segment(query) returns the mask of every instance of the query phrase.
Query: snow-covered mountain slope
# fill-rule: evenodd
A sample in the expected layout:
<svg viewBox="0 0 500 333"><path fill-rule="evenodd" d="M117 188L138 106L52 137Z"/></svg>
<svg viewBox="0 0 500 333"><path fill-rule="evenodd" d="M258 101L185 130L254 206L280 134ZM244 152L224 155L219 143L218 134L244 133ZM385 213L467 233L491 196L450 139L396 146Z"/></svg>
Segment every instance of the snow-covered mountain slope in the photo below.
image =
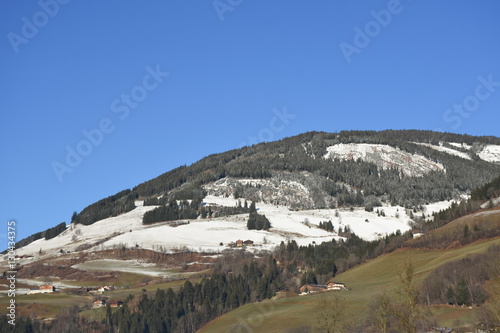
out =
<svg viewBox="0 0 500 333"><path fill-rule="evenodd" d="M423 156L410 153L388 145L356 143L351 143L347 144L337 144L326 148L327 152L323 157L326 159L333 159L335 158L347 160L356 160L360 159L364 161L376 164L379 168L384 169L394 168L399 169L407 176L421 176L431 171L445 171L444 167L441 163L435 162Z"/></svg>
<svg viewBox="0 0 500 333"><path fill-rule="evenodd" d="M226 177L215 182L210 183L203 186L209 195L223 197L235 197L238 191L245 192L245 197L250 200L254 201L274 204L291 208L307 208L330 207L336 199L324 193L320 196L321 191L310 191L309 186L314 187L314 176L307 172L303 172L299 174L283 173L264 179L251 179ZM237 196L243 196L242 192Z"/></svg>
<svg viewBox="0 0 500 333"><path fill-rule="evenodd" d="M489 162L500 163L500 146L498 145L486 145L478 154L479 157L484 160Z"/></svg>
<svg viewBox="0 0 500 333"><path fill-rule="evenodd" d="M481 145L476 147L462 143L450 142L446 143L450 146L458 148L454 149L444 146L443 142L440 143L440 145L435 145L427 143L423 143L413 142L416 144L422 145L443 152L466 159L472 160L471 156L466 152L474 153L481 159L488 162L495 163L500 163L500 145Z"/></svg>
<svg viewBox="0 0 500 333"><path fill-rule="evenodd" d="M200 219L190 220L174 227L167 223L158 223L151 225L142 225L142 217L145 212L155 208L155 206L139 206L130 212L118 216L105 219L88 226L80 225L72 226L56 237L48 240L40 239L18 250L19 255L33 255L37 258L57 256L61 251L96 251L119 247L137 247L159 251L172 251L186 249L197 251L220 252L228 248L226 244L239 240L253 240L256 246L247 247L249 251L265 249L271 250L282 242L294 239L300 245L305 245L342 238L336 233L340 228L345 229L347 225L351 230L364 239L373 240L399 230L403 232L410 229L408 216L402 207L378 207L385 212L385 217L379 216L374 212L367 212L362 208L350 209L340 209L337 213L332 209L324 209L293 211L283 206L257 203L258 212L268 217L272 225L270 231L247 230L246 224L249 214L236 215L212 219ZM225 206L235 206L238 201L232 198L211 195L205 198L204 202ZM450 206L450 202L442 202L429 207L425 215ZM328 232L318 227L319 223L331 220L336 232Z"/></svg>
<svg viewBox="0 0 500 333"><path fill-rule="evenodd" d="M472 160L472 159L467 153L453 149L447 147L441 146L443 145L438 146L430 144L424 143L419 143L415 142L415 144L419 144L424 146L429 147L436 150L447 153L451 155L457 156L465 159Z"/></svg>

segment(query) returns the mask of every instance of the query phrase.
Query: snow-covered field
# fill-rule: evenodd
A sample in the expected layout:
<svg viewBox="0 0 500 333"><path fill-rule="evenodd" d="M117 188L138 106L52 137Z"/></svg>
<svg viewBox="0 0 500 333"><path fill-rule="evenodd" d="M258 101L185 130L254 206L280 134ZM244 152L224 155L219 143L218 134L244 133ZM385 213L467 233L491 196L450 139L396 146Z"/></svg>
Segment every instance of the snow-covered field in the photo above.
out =
<svg viewBox="0 0 500 333"><path fill-rule="evenodd" d="M72 266L73 268L88 271L104 271L127 272L151 276L176 277L183 275L181 273L177 273L167 269L161 268L154 264L142 262L137 260L127 260L105 259L101 259L97 260L93 260Z"/></svg>
<svg viewBox="0 0 500 333"><path fill-rule="evenodd" d="M445 171L444 166L440 163L435 162L428 159L423 156L412 154L394 147L388 145L376 144L351 143L349 144L337 144L327 148L327 153L323 156L325 159L332 158L337 158L347 160L355 160L360 159L364 161L373 163L383 169L396 168L402 170L407 176L420 176L431 171Z"/></svg>
<svg viewBox="0 0 500 333"><path fill-rule="evenodd" d="M37 240L18 250L18 255L29 254L38 257L40 250L47 255L52 255L60 250L74 252L80 246L86 244L92 244L97 242L116 233L123 233L141 229L146 227L142 223L142 218L145 212L153 209L157 206L138 206L133 210L119 216L105 219L88 226L82 225L70 226L62 233L54 238L48 240L42 239Z"/></svg>
<svg viewBox="0 0 500 333"><path fill-rule="evenodd" d="M145 212L155 208L155 206L138 206L132 211L119 216L105 219L88 226L79 225L70 227L60 235L50 240L40 239L18 250L18 255L29 254L38 258L40 249L42 250L42 257L59 255L60 250L73 252L82 244L98 244L86 250L90 252L100 250L124 246L169 251L185 249L218 253L227 248L227 244L239 240L253 240L256 245L247 247L247 250L254 251L264 249L271 250L282 242L294 239L300 246L341 238L336 234L339 227L345 228L347 226L360 237L369 240L376 239L399 230L403 232L410 229L408 224L410 220L403 207L378 207L384 210L386 217L378 216L376 212L367 212L362 208L357 208L352 211L348 209L340 209L337 217L334 209L324 209L292 211L286 207L257 203L258 212L267 215L273 227L268 231L247 230L246 225L248 214L210 219L201 219L189 220L189 223L174 227L164 223L149 225L142 225L142 217ZM236 199L211 195L205 198L203 202L227 206L237 205ZM124 270L131 271L136 265L138 270L149 269L141 263L106 262L101 265L108 268L116 264ZM434 203L427 207L426 214L446 208L451 202ZM328 232L317 227L321 221L325 222L331 220L336 232ZM99 266L94 264L88 267L83 264L82 268L91 270ZM157 271L157 267L150 268Z"/></svg>

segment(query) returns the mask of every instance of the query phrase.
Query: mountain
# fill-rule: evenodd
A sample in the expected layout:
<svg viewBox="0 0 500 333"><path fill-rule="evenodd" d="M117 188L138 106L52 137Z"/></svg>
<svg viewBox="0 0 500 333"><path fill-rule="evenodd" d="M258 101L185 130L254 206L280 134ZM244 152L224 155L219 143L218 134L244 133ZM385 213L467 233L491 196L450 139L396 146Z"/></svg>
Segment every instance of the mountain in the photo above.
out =
<svg viewBox="0 0 500 333"><path fill-rule="evenodd" d="M410 228L408 222L416 222L415 216L426 218L451 204L450 200L459 200L479 184L484 184L500 174L500 137L481 137L426 131L398 130L378 131L348 131L337 133L311 132L273 142L259 144L208 156L189 166L181 166L144 183L101 200L73 215L70 228L57 228L58 238L51 232L38 233L18 243L18 247L37 241L23 250L32 253L44 249L93 247L103 244L109 246L120 244L144 246L151 249L156 245L171 249L177 247L202 248L217 251L220 241L224 244L239 238L256 239L268 249L283 240L299 236L303 243L319 242L333 235L315 227L319 222L333 220L336 227L347 226L368 240L398 230L404 231ZM231 219L222 217L247 211L233 208L238 206L238 198L240 203L254 201L264 214L270 217L273 228L270 232L244 229L242 216ZM142 220L145 212L151 212L147 223L174 220L206 221L200 217L217 218L220 225L191 224L175 229L175 233L163 231L172 224L144 225ZM214 235L211 244L205 244L204 231ZM172 237L163 238L159 237L164 232Z"/></svg>
<svg viewBox="0 0 500 333"><path fill-rule="evenodd" d="M424 131L351 131L336 133L311 132L277 141L208 156L189 166L179 167L149 181L98 201L73 215L68 227L64 222L18 242L15 261L17 273L16 305L20 317L57 318L44 327L52 333L82 326L108 328L112 331L143 331L152 324L159 331L195 331L213 319L229 312L219 323L231 330L235 316L245 315L260 302L275 297L293 297L277 301L276 310L268 315L275 320L266 328L279 330L283 325L281 313L292 311L297 320L286 322L292 330L302 322L303 303L310 311L318 299L295 297L305 283L325 283L338 276L359 290L349 293L358 304L347 309L357 312L353 318L363 319L366 298L390 283L388 291L394 291L397 269L393 264L409 254L415 255L418 281L444 281L428 292L427 306L432 303L440 321L447 311L433 304L443 300L447 289L455 296L449 305L473 305L487 310L497 285L490 289L490 271L480 280L454 281L447 272L458 265L448 260L462 258L470 250L490 251L481 242L498 243L498 228L500 185L500 139ZM98 287L111 286L104 298L124 301L124 308L114 311L90 309ZM32 287L49 284L62 292L55 295L26 295ZM6 300L7 272L3 271L5 282L0 283L0 304ZM462 299L467 290L478 295L464 303ZM208 331L218 331L217 321L207 326ZM470 264L484 259L468 259L469 271L475 271ZM68 304L78 305L64 311L59 310ZM312 316L303 321L310 324Z"/></svg>

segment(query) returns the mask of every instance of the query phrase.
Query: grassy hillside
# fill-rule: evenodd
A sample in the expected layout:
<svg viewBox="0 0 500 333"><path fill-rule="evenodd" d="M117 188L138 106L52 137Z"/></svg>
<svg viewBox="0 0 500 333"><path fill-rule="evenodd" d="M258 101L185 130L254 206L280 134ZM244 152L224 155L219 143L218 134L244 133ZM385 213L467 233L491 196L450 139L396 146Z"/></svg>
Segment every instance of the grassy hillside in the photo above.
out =
<svg viewBox="0 0 500 333"><path fill-rule="evenodd" d="M368 302L372 296L383 290L393 296L398 285L398 271L406 259L412 258L415 268L415 280L418 285L436 268L449 261L461 259L470 254L481 253L494 244L500 244L500 237L489 240L476 242L467 246L445 250L401 250L385 255L349 270L337 276L334 280L345 283L350 290L346 292L330 292L323 294L330 298L337 294L345 298L345 309L350 321L354 324L359 323L365 316ZM211 322L201 329L200 332L229 332L234 325L238 323L256 332L282 332L288 329L308 325L314 325L316 321L317 304L322 295L313 295L309 296L302 296L260 303L248 304ZM458 319L464 322L474 322L477 309L455 308L448 306L434 306L430 308L437 321L437 325L450 326ZM495 281L489 284L488 288L498 288L499 281Z"/></svg>
<svg viewBox="0 0 500 333"><path fill-rule="evenodd" d="M16 304L17 314L28 317L41 318L53 318L63 309L77 304L80 308L88 307L89 309L82 312L81 315L88 318L102 320L103 309L94 309L90 308L95 297L90 295L79 296L62 293L56 293L52 294L16 295ZM102 296L108 299L124 300L130 295L136 296L145 294L154 295L157 289L166 289L171 288L177 291L186 280L176 280L157 284L134 288L118 289L107 292ZM10 299L6 297L0 297L0 313L8 313L6 306ZM136 279L145 277L134 274L127 274L124 283L133 282L134 286L139 280L131 280L135 275ZM199 282L201 278L188 279L193 283Z"/></svg>

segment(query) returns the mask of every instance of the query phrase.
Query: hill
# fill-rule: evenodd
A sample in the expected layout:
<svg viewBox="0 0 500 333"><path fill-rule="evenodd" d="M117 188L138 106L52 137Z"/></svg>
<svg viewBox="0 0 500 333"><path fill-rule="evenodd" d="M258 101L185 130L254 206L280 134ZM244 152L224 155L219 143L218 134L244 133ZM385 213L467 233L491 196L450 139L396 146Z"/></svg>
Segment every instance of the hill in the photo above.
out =
<svg viewBox="0 0 500 333"><path fill-rule="evenodd" d="M242 332L249 329L256 331L269 332L308 332L307 327L313 327L318 321L318 315L322 298L333 299L339 295L344 299L343 306L343 312L347 317L348 323L352 326L362 326L369 312L369 302L383 290L391 297L396 297L400 285L398 275L406 260L410 257L414 267L414 281L418 287L430 274L443 265L478 253L483 253L493 245L500 245L500 238L496 238L487 240L481 240L465 246L455 247L444 250L414 249L406 248L384 255L355 267L335 276L335 281L344 283L349 290L348 292L328 292L321 294L278 299L254 304L249 304L228 313L204 326L199 332ZM443 327L451 327L459 325L471 325L477 322L482 310L482 306L470 308L458 307L443 304L424 307L431 312L435 320L434 326ZM446 230L455 225L461 225L467 221L471 223L484 216L484 211L469 216L446 226ZM487 283L487 289L492 293L500 292L500 282L498 278ZM490 211L489 216L495 216L492 225L497 225L500 214L500 210ZM490 220L485 220L481 222L488 225ZM446 232L439 229L435 232Z"/></svg>
<svg viewBox="0 0 500 333"><path fill-rule="evenodd" d="M157 215L155 221L164 221L189 216L190 220L203 214L202 201L208 195L260 202L264 204L285 207L292 210L364 207L370 210L383 204L411 209L416 213L430 215L422 208L432 203L460 199L479 184L484 184L500 174L500 137L479 137L427 131L402 130L398 131L348 131L337 133L311 132L273 142L259 144L208 156L189 166L183 166L167 172L151 180L98 201L72 216L70 221L74 225L88 225L130 212L143 204L142 212L174 202L189 201L185 213L167 214L167 209ZM39 232L18 243L18 248L43 237ZM223 209L219 208L212 217L221 215ZM57 228L58 234L65 229Z"/></svg>

